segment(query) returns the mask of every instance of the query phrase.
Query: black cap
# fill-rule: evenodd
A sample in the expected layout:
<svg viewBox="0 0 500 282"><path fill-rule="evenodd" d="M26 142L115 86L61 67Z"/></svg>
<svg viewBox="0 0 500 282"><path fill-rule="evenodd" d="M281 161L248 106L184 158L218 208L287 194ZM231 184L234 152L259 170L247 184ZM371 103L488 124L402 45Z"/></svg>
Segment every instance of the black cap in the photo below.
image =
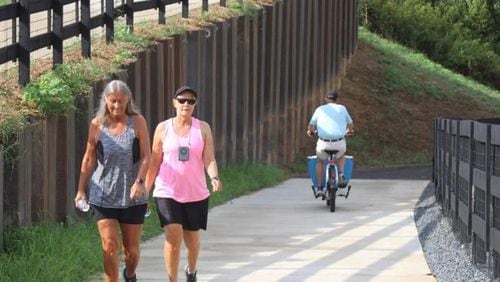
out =
<svg viewBox="0 0 500 282"><path fill-rule="evenodd" d="M188 86L181 86L175 91L174 98L175 98L179 95L185 92L191 92L197 99L197 94L195 90Z"/></svg>
<svg viewBox="0 0 500 282"><path fill-rule="evenodd" d="M338 98L338 94L336 90L331 90L326 93L326 98L330 99L335 100Z"/></svg>

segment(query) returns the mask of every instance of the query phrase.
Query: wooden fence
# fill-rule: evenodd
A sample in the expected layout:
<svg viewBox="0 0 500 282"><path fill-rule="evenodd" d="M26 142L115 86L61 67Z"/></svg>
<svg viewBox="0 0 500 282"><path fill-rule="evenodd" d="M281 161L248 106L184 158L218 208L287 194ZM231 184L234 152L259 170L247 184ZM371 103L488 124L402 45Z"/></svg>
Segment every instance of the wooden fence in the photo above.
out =
<svg viewBox="0 0 500 282"><path fill-rule="evenodd" d="M127 67L125 71L114 76L127 82L134 94L134 98L148 122L151 134L158 123L173 115L172 94L177 87L187 84L199 91L199 101L195 115L211 124L216 148L216 157L221 166L239 163L289 164L298 151L310 117L315 107L321 103L327 90L340 87L340 79L356 49L358 21L358 2L349 0L290 0L266 7L254 16L242 16L218 23L203 30L193 31L164 40L140 54L138 60ZM66 116L53 117L34 124L19 134L19 158L15 166L5 167L0 184L3 189L3 222L0 226L22 226L49 219L63 220L76 212L73 202L89 124L106 81L99 81L94 84L94 94L84 100L77 101L77 109Z"/></svg>
<svg viewBox="0 0 500 282"><path fill-rule="evenodd" d="M463 243L470 247L473 263L487 265L495 279L500 276L500 119L470 120L460 120L441 118L434 120L434 174L433 179L436 190L436 199L442 206L444 214L451 220L454 229Z"/></svg>
<svg viewBox="0 0 500 282"><path fill-rule="evenodd" d="M82 56L88 59L91 55L91 30L105 26L105 35L107 43L113 41L115 30L114 23L117 18L125 16L127 25L133 30L134 20L134 13L153 9L158 10L158 21L161 25L166 23L165 7L171 4L182 2L182 16L187 18L189 13L189 0L165 0L143 1L123 0L121 5L115 5L115 0L101 0L102 13L91 17L90 0L20 0L11 4L0 6L0 21L12 21L12 44L0 48L0 64L15 60L19 60L18 73L18 83L24 86L30 81L30 53L45 47L51 47L53 51L52 57L54 65L63 63L63 41L75 37L81 36L81 44ZM47 12L47 32L32 37L30 30L31 15L40 12ZM63 6L74 3L77 21L64 26L63 15ZM203 11L208 11L208 0L202 0L202 7ZM225 7L225 1L221 0L220 5ZM19 37L17 29L17 22L19 22Z"/></svg>

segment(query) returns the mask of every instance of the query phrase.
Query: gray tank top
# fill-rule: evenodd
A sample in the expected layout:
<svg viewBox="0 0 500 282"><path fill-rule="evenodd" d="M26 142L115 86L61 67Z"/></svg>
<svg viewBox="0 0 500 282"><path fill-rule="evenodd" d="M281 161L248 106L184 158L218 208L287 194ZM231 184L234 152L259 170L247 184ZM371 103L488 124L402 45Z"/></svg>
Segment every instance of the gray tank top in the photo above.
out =
<svg viewBox="0 0 500 282"><path fill-rule="evenodd" d="M138 200L131 200L129 196L131 188L136 179L140 164L140 159L138 139L136 139L134 127L135 125L135 116L129 116L125 132L119 135L112 135L109 131L108 127L104 125L96 147L97 161L97 166L91 178L90 185L89 202L94 205L107 208L125 208L136 205L145 204L147 201L147 195Z"/></svg>

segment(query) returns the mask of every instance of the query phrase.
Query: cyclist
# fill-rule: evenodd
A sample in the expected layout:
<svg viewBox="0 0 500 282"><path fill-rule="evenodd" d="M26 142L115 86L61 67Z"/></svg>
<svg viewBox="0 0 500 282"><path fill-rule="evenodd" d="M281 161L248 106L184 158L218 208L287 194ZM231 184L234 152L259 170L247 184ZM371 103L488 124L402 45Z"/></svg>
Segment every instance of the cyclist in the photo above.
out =
<svg viewBox="0 0 500 282"><path fill-rule="evenodd" d="M324 150L338 150L336 156L339 173L339 177L338 184L339 188L344 188L347 184L343 173L345 161L344 154L346 150L346 146L345 135L350 136L354 134L353 121L346 107L337 103L338 93L336 90L331 90L326 93L325 99L327 103L316 108L310 120L308 127L307 134L311 136L317 135L318 137L316 148L317 161L316 166L316 173L318 182L318 186L314 187L316 197L324 195L324 189L325 183L323 183L324 167L324 161L328 159L329 155Z"/></svg>

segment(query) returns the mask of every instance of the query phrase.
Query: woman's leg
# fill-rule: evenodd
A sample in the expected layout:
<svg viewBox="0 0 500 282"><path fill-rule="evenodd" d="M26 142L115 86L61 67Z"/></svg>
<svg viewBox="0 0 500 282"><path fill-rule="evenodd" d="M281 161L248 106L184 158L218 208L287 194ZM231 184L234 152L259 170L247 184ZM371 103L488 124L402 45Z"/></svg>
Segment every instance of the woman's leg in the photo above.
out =
<svg viewBox="0 0 500 282"><path fill-rule="evenodd" d="M182 225L178 224L169 224L164 227L165 234L164 255L165 263L170 282L178 282L178 270L180 258L180 249L182 241L183 231Z"/></svg>
<svg viewBox="0 0 500 282"><path fill-rule="evenodd" d="M119 275L119 254L120 248L118 232L117 228L119 223L113 219L102 219L97 222L98 229L101 237L103 256L103 261L105 276L105 281L110 282L114 282L118 281Z"/></svg>
<svg viewBox="0 0 500 282"><path fill-rule="evenodd" d="M183 234L184 240L184 242L188 250L187 258L188 260L188 264L189 268L188 269L190 273L194 273L196 271L197 261L200 250L200 238L199 231L192 231L184 230Z"/></svg>
<svg viewBox="0 0 500 282"><path fill-rule="evenodd" d="M120 226L122 231L123 237L123 247L124 259L126 266L126 274L129 279L134 276L140 257L140 241L143 224L125 224L121 223Z"/></svg>

